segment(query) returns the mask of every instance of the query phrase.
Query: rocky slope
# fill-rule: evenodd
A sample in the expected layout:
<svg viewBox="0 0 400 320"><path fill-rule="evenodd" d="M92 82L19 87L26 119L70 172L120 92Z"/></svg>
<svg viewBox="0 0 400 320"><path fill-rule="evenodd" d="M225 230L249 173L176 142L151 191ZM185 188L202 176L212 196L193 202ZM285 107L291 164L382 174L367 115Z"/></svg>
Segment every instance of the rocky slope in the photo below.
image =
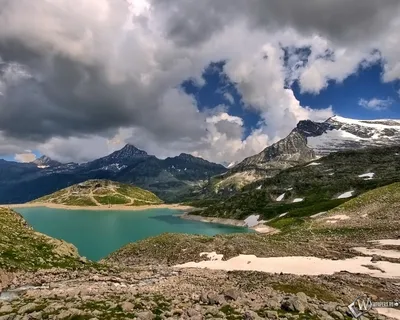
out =
<svg viewBox="0 0 400 320"><path fill-rule="evenodd" d="M268 147L258 154L248 158L231 168L228 172L213 179L212 184L209 188L214 192L222 194L231 189L234 190L239 189L248 184L257 180L274 176L282 170L338 151L352 150L373 147L393 146L400 145L400 120L357 120L334 116L323 122L314 122L310 120L300 121L297 126L287 137Z"/></svg>
<svg viewBox="0 0 400 320"><path fill-rule="evenodd" d="M0 160L0 203L24 203L72 185L91 179L105 179L132 184L151 191L155 193L165 201L172 202L179 200L192 187L203 183L213 176L224 173L227 169L221 165L209 162L203 159L184 154L174 157L161 160L131 145L126 145L125 147L105 157L86 163L79 164L71 163L57 165L57 163L47 157L40 158L37 163L19 163Z"/></svg>
<svg viewBox="0 0 400 320"><path fill-rule="evenodd" d="M164 202L153 193L131 185L105 180L90 180L83 182L61 190L49 195L40 198L33 201L33 203L37 202L42 203L50 203L66 205L89 206L114 205L126 205L130 206L159 204Z"/></svg>

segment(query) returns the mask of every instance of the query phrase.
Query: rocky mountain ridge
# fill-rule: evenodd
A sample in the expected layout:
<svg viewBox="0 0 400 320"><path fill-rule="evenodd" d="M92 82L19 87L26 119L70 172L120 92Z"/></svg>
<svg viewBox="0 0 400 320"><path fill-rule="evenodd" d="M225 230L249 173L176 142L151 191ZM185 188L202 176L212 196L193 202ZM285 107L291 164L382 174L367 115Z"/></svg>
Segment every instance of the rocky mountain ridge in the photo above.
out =
<svg viewBox="0 0 400 320"><path fill-rule="evenodd" d="M63 164L50 158L44 155L39 158L33 161L32 163L36 164L38 168L45 169L43 168L56 167L61 165Z"/></svg>
<svg viewBox="0 0 400 320"><path fill-rule="evenodd" d="M248 184L266 177L272 177L282 170L311 161L320 157L334 152L375 147L393 146L400 145L400 120L387 119L369 120L358 120L345 118L338 116L334 116L323 122L316 122L309 120L300 121L288 136L266 148L258 154L247 158L233 167L227 172L215 178L212 184L215 193L239 189Z"/></svg>
<svg viewBox="0 0 400 320"><path fill-rule="evenodd" d="M195 185L203 183L213 176L225 172L227 169L221 165L210 162L200 158L185 154L164 159L159 159L129 144L119 150L114 152L107 156L85 163L80 164L74 163L60 164L44 156L36 163L21 163L5 161L0 161L0 203L21 203L29 201L81 182L92 179L105 179L132 184L153 192L167 201L175 201L189 189Z"/></svg>

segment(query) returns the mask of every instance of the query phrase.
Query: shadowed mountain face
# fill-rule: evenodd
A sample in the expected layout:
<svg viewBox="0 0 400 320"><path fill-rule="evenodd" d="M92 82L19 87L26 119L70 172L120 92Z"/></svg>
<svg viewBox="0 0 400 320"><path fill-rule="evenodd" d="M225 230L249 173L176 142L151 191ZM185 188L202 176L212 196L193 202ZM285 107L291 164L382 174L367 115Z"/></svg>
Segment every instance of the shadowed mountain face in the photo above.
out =
<svg viewBox="0 0 400 320"><path fill-rule="evenodd" d="M87 163L79 164L74 163L62 164L45 156L32 163L19 163L0 160L0 203L20 203L27 202L77 183L92 179L106 179L128 183L150 190L166 201L175 201L191 187L204 182L213 176L225 172L226 168L221 165L209 162L203 159L184 154L163 160L159 159L132 145L126 145L125 147L106 156Z"/></svg>

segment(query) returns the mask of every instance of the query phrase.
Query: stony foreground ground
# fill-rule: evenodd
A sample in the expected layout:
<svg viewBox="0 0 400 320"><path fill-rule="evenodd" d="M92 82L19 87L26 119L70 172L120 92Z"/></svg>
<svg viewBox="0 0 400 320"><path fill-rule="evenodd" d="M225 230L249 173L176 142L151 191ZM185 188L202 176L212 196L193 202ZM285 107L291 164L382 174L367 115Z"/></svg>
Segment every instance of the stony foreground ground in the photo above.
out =
<svg viewBox="0 0 400 320"><path fill-rule="evenodd" d="M400 287L392 280L377 279L366 276L341 273L331 276L308 277L250 272L230 272L193 269L179 269L167 267L144 267L122 270L115 268L104 270L89 270L71 271L59 269L53 269L30 273L3 274L3 280L7 280L10 284L8 292L3 292L2 297L9 299L0 301L0 320L57 319L201 319L351 319L347 306L358 295L368 293L370 296L389 299L400 296ZM373 312L365 316L371 319L387 319ZM22 285L26 287L21 290L14 290Z"/></svg>

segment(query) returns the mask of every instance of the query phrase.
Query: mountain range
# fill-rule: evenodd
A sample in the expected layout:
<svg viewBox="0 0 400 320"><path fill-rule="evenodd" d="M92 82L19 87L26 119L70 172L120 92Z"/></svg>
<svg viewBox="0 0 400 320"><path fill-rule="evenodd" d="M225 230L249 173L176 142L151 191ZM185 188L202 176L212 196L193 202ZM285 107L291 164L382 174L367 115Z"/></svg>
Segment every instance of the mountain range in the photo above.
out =
<svg viewBox="0 0 400 320"><path fill-rule="evenodd" d="M311 161L338 151L353 150L376 147L400 145L400 120L387 119L371 120L358 120L345 118L338 116L334 116L323 122L316 122L309 120L300 121L287 137L267 147L260 153L245 159L231 168L226 172L214 178L209 188L216 193L226 193L233 192L255 181L273 177L283 170Z"/></svg>
<svg viewBox="0 0 400 320"><path fill-rule="evenodd" d="M106 179L135 185L153 192L165 202L178 202L219 195L228 196L236 193L248 185L271 178L290 168L305 164L336 152L351 150L396 146L400 145L400 120L387 119L371 120L357 120L334 116L323 122L316 122L309 120L300 121L287 137L267 147L261 152L238 163L226 163L225 166L183 153L177 156L160 159L143 151L130 144L104 157L85 163L61 163L44 156L31 163L20 163L0 160L0 203L20 203L30 201L64 188L91 179Z"/></svg>
<svg viewBox="0 0 400 320"><path fill-rule="evenodd" d="M44 156L30 163L22 163L0 160L0 203L23 203L90 179L105 179L132 184L152 191L166 201L174 201L195 185L203 183L213 176L223 173L227 170L224 166L217 164L183 153L178 156L164 159L160 159L141 150L132 145L128 144L120 150L114 152L107 156L83 164L71 163L63 164Z"/></svg>

